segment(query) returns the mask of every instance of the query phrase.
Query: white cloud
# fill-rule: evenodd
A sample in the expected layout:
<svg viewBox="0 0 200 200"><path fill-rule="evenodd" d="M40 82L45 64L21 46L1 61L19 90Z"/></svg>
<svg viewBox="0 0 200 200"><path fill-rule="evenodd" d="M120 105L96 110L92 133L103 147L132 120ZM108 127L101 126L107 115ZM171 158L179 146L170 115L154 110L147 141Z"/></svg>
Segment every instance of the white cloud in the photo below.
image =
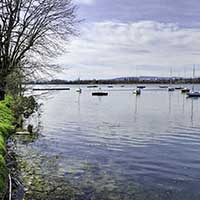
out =
<svg viewBox="0 0 200 200"><path fill-rule="evenodd" d="M59 58L59 63L72 69L67 71L68 77L76 78L79 73L85 78L100 77L107 77L135 75L135 70L137 65L139 75L167 75L171 66L180 74L184 71L183 66L190 66L194 63L200 63L200 29L182 28L175 24L160 23L152 21L139 21L141 22L129 23L130 24L125 23L103 22L84 25L81 31L81 37L74 39L68 47L69 53Z"/></svg>

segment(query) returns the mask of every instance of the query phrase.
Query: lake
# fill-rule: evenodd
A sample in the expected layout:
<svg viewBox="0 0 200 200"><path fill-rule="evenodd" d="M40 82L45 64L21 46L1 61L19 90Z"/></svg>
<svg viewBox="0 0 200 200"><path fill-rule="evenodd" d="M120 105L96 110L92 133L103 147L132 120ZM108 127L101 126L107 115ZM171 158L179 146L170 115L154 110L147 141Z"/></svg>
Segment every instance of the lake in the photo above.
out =
<svg viewBox="0 0 200 200"><path fill-rule="evenodd" d="M40 172L40 176L49 181L53 179L69 185L73 194L70 196L60 196L56 199L62 199L93 200L100 199L140 200L144 199L151 200L170 200L195 200L200 199L200 106L200 99L189 99L178 90L169 93L166 89L159 89L158 85L147 85L147 88L143 90L140 96L135 96L132 92L135 85L126 85L123 88L119 85L114 85L113 89L106 86L100 86L102 91L108 91L110 95L103 97L95 97L90 93L99 89L82 86L82 93L80 94L75 91L77 86L69 85L59 87L70 87L71 91L51 91L44 93L35 91L34 94L38 95L39 102L44 103L41 107L41 112L37 119L40 126L40 133L39 137L28 142L18 138L16 140L16 147L18 155L27 161L32 168L36 167ZM26 171L22 171L22 176L26 176ZM195 88L200 90L200 85L196 85ZM33 86L36 87L47 87L45 86ZM35 193L33 189L32 194Z"/></svg>

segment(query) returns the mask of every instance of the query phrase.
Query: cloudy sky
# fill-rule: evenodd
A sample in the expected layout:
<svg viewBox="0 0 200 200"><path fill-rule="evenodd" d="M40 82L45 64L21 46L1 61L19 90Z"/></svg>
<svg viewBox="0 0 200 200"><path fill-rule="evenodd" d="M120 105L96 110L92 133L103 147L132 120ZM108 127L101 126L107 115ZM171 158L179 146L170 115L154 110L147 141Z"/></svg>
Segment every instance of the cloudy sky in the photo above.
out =
<svg viewBox="0 0 200 200"><path fill-rule="evenodd" d="M173 75L188 76L192 76L192 67L196 63L196 75L199 75L200 67L200 4L199 0L73 0L79 7L77 13L79 18L84 20L79 26L80 36L72 39L67 46L68 53L57 59L57 62L67 69L58 77L66 79L76 79L80 76L81 79L104 78L108 78L126 76L144 75L157 76L168 76L171 67L173 71Z"/></svg>

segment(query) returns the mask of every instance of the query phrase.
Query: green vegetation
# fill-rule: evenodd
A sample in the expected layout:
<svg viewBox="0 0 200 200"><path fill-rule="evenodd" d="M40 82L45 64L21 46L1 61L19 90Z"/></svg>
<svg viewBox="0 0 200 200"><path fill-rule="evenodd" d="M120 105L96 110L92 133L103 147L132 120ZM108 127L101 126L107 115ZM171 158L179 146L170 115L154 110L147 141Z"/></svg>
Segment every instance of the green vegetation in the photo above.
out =
<svg viewBox="0 0 200 200"><path fill-rule="evenodd" d="M3 195L5 192L7 185L7 180L8 172L6 166L5 158L6 154L6 141L9 136L9 135L14 129L13 123L14 121L14 116L12 110L10 109L12 105L13 101L14 100L10 97L6 97L5 100L0 102L0 199L2 199Z"/></svg>
<svg viewBox="0 0 200 200"><path fill-rule="evenodd" d="M76 19L76 7L71 0L33 0L29 1L23 0L17 1L0 1L0 10L1 14L0 21L0 41L1 45L0 52L0 101L0 127L0 199L2 199L7 188L8 173L6 160L6 142L12 131L15 128L19 130L23 130L23 121L34 113L39 106L33 97L24 97L23 94L24 90L22 82L28 79L34 78L41 73L45 75L49 75L51 71L58 71L57 65L50 64L52 58L60 55L63 51L63 44L57 41L64 40L68 40L70 36L76 34L76 29L75 24L79 23ZM29 133L32 133L33 126L29 124L28 129ZM52 37L48 34L51 32ZM7 95L13 96L9 98Z"/></svg>
<svg viewBox="0 0 200 200"><path fill-rule="evenodd" d="M0 200L4 197L7 190L8 182L8 171L5 158L6 158L6 142L11 133L17 128L22 129L23 123L23 118L27 118L37 110L38 106L37 102L35 100L32 96L28 97L18 96L14 98L10 96L6 96L5 100L1 101L0 102Z"/></svg>
<svg viewBox="0 0 200 200"><path fill-rule="evenodd" d="M17 96L14 101L13 106L12 104L12 108L15 118L17 119L16 123L16 127L20 129L23 129L23 124L24 118L29 118L33 113L37 111L39 106L34 97L32 96L28 97L22 96Z"/></svg>

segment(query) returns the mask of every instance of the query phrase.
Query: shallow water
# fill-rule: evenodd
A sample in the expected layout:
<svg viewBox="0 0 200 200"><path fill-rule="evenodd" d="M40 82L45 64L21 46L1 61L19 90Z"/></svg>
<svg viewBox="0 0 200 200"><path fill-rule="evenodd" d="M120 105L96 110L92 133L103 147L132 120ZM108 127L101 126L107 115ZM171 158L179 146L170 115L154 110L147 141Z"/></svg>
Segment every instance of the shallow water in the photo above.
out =
<svg viewBox="0 0 200 200"><path fill-rule="evenodd" d="M81 94L75 92L76 86L66 86L72 89L69 91L51 91L40 96L40 100L43 104L42 108L41 123L42 127L40 131L42 135L36 140L26 143L19 139L17 143L17 150L19 154L31 163L43 156L48 157L50 160L55 157L54 164L50 166L45 163L40 162L41 173L60 178L79 190L79 195L61 199L159 199L166 200L170 199L191 200L200 199L200 175L199 171L200 167L200 99L188 99L179 91L169 92L165 89L158 89L158 85L147 85L140 96L136 96L132 94L132 89L135 85L126 85L125 87L115 86L111 89L106 86L100 86L102 91L108 91L109 95L105 97L95 97L91 95L91 92L98 89L89 89L82 85L83 90ZM200 86L196 84L195 88L200 90Z"/></svg>

